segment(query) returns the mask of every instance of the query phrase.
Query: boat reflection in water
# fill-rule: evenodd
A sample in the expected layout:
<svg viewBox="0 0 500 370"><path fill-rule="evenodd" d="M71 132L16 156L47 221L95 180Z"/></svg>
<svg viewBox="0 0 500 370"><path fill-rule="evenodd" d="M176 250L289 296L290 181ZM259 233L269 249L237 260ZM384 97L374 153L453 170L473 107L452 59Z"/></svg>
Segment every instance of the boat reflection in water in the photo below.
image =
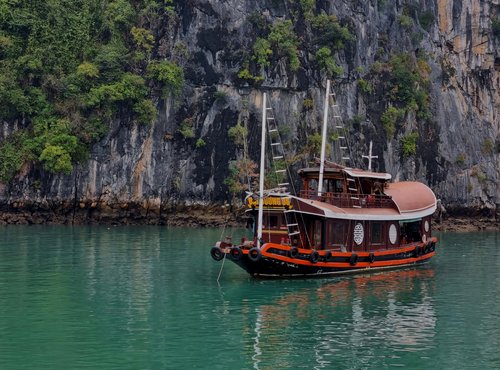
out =
<svg viewBox="0 0 500 370"><path fill-rule="evenodd" d="M427 351L433 347L436 325L436 315L433 303L434 273L433 269L412 269L350 278L325 284L316 289L306 289L284 294L273 302L256 308L256 315L253 327L254 342L252 359L254 368L285 368L304 360L304 367L308 362L310 368L330 368L334 365L339 368L366 366L397 366L401 356L425 357ZM353 364L353 358L360 362Z"/></svg>

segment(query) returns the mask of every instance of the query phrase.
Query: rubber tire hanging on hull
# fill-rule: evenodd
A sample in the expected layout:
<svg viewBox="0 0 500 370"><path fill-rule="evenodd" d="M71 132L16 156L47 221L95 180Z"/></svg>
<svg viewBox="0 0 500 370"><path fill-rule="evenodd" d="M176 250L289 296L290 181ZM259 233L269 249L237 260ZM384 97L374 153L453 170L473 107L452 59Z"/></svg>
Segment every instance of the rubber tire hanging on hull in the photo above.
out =
<svg viewBox="0 0 500 370"><path fill-rule="evenodd" d="M319 260L319 253L315 250L313 250L310 255L309 258L310 262L313 263L317 263Z"/></svg>
<svg viewBox="0 0 500 370"><path fill-rule="evenodd" d="M234 261L238 261L241 260L243 253L241 249L242 248L237 247L233 247L230 251L230 255L232 260Z"/></svg>
<svg viewBox="0 0 500 370"><path fill-rule="evenodd" d="M374 253L370 253L368 257L369 262L372 263L375 261L375 257Z"/></svg>
<svg viewBox="0 0 500 370"><path fill-rule="evenodd" d="M221 248L215 246L211 248L210 253L211 257L216 261L221 261L224 257L224 253Z"/></svg>
<svg viewBox="0 0 500 370"><path fill-rule="evenodd" d="M294 247L291 247L289 252L289 256L292 258L296 258L298 255L298 248Z"/></svg>
<svg viewBox="0 0 500 370"><path fill-rule="evenodd" d="M259 248L255 247L252 247L248 252L248 256L251 261L256 262L261 259L261 252Z"/></svg>
<svg viewBox="0 0 500 370"><path fill-rule="evenodd" d="M351 256L349 261L351 266L355 266L357 264L358 260L358 255L355 253L354 252Z"/></svg>

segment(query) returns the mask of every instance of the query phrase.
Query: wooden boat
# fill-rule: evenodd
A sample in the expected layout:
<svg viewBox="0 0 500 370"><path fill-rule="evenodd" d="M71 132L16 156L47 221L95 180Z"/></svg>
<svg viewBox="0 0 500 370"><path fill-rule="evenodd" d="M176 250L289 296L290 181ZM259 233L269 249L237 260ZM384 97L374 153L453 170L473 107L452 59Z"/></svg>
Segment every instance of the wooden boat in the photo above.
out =
<svg viewBox="0 0 500 370"><path fill-rule="evenodd" d="M249 194L246 199L247 211L254 234L253 240L242 239L240 243L233 243L230 238L218 242L211 250L212 257L219 261L227 256L254 277L282 277L315 276L364 272L405 267L425 262L435 255L437 238L432 236L431 218L436 209L436 198L432 190L422 183L409 181L392 183L390 174L357 169L326 161L324 157L326 117L324 122L322 152L319 167L305 168L298 171L302 181L302 190L295 196L285 190L286 183L279 184L279 188L264 191L264 153L267 116L266 94L264 94L261 160L259 193Z"/></svg>

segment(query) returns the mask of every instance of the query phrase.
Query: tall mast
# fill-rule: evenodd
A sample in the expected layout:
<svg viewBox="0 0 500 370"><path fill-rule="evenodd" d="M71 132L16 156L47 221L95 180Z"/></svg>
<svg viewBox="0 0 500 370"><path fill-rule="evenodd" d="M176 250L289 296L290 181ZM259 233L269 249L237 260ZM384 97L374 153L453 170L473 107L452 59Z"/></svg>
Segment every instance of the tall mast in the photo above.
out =
<svg viewBox="0 0 500 370"><path fill-rule="evenodd" d="M324 164L325 160L326 142L327 129L328 111L329 102L330 88L330 80L327 80L327 84L326 89L324 105L324 114L323 118L322 137L321 152L320 165L319 180L318 189L318 196L322 195L323 186Z"/></svg>
<svg viewBox="0 0 500 370"><path fill-rule="evenodd" d="M267 97L266 93L263 93L262 123L261 134L261 151L260 164L259 187L259 194L258 217L257 244L257 247L261 248L261 242L263 225L263 209L264 187L265 165L265 153L266 131L267 109Z"/></svg>

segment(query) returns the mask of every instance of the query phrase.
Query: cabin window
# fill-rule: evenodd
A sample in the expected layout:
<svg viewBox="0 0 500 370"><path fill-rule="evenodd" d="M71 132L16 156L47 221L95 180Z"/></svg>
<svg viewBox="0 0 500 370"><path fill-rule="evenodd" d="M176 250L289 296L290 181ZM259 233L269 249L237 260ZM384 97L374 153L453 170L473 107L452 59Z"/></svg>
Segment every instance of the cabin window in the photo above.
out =
<svg viewBox="0 0 500 370"><path fill-rule="evenodd" d="M345 230L346 223L341 221L337 221L333 222L329 222L328 225L328 245L335 246L341 246L345 244L345 240L346 228Z"/></svg>
<svg viewBox="0 0 500 370"><path fill-rule="evenodd" d="M270 215L269 218L269 227L272 228L277 228L278 226L278 216L276 215Z"/></svg>
<svg viewBox="0 0 500 370"><path fill-rule="evenodd" d="M334 191L334 192L338 193L342 193L343 191L343 182L344 181L336 179L338 180L334 180L334 186L335 184Z"/></svg>
<svg viewBox="0 0 500 370"><path fill-rule="evenodd" d="M318 220L314 223L314 245L318 250L321 246L321 242L322 226L322 222Z"/></svg>
<svg viewBox="0 0 500 370"><path fill-rule="evenodd" d="M380 222L372 222L371 225L371 241L370 239L371 244L382 244L383 240L382 233L382 228L383 224Z"/></svg>

